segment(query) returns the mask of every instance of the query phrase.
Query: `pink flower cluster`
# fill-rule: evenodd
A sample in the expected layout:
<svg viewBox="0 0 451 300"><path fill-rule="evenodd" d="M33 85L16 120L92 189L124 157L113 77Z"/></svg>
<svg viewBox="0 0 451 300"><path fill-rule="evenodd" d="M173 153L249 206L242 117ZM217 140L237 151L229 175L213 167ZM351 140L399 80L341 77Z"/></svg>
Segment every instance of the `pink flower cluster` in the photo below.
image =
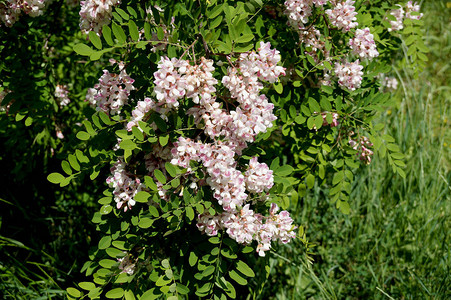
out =
<svg viewBox="0 0 451 300"><path fill-rule="evenodd" d="M288 17L289 23L293 28L299 29L304 27L304 24L308 23L308 18L312 15L312 11L313 5L322 6L326 4L329 0L288 0L284 2L285 8L285 13Z"/></svg>
<svg viewBox="0 0 451 300"><path fill-rule="evenodd" d="M397 31L403 29L403 26L404 10L401 5L397 4L398 7L399 5L399 9L393 10L389 13L397 19L395 20L390 20L391 28L387 28L389 32L393 31Z"/></svg>
<svg viewBox="0 0 451 300"><path fill-rule="evenodd" d="M351 0L346 0L345 2L337 3L333 9L328 9L325 11L329 18L331 24L342 30L346 32L353 28L354 28L359 24L356 22L357 18L356 17L357 13L354 6L355 1Z"/></svg>
<svg viewBox="0 0 451 300"><path fill-rule="evenodd" d="M144 101L138 101L137 105L136 106L132 112L132 117L128 123L127 124L127 129L128 131L132 131L132 127L137 126L139 121L143 121L145 116L149 111L154 110L157 108L155 103L152 99L148 98L145 98Z"/></svg>
<svg viewBox="0 0 451 300"><path fill-rule="evenodd" d="M412 13L418 13L420 10L420 5L417 4L417 2L413 3L413 1L408 1L404 9L400 4L396 4L399 8L390 12L390 14L396 18L396 20L390 20L391 28L388 29L389 32L393 31L397 31L403 29L403 23L404 17L407 18L414 20L419 20L424 15L422 14L412 15Z"/></svg>
<svg viewBox="0 0 451 300"><path fill-rule="evenodd" d="M120 68L120 73L118 74L111 73L107 70L102 71L104 73L99 79L99 83L92 88L88 89L86 100L94 107L98 110L101 110L108 114L114 115L115 114L120 114L122 106L126 104L131 91L135 89L133 85L134 80L128 76L123 64L119 64Z"/></svg>
<svg viewBox="0 0 451 300"><path fill-rule="evenodd" d="M180 137L178 142L174 143L174 147L172 151L173 158L171 163L185 168L191 172L190 161L196 161L201 162L209 176L206 183L212 188L214 192L213 196L223 208L226 211L236 211L238 207L242 206L247 198L245 191L245 179L242 173L236 169L236 162L234 158L235 153L232 148L225 144L220 142L213 144L205 144L201 142L195 142L191 140Z"/></svg>
<svg viewBox="0 0 451 300"><path fill-rule="evenodd" d="M394 91L397 89L398 85L398 80L394 77L387 77L383 75L385 74L381 74L380 78L381 84L381 88L385 88L390 91Z"/></svg>
<svg viewBox="0 0 451 300"><path fill-rule="evenodd" d="M126 170L126 165L122 158L119 158L115 165L111 169L111 175L106 180L110 187L114 188L113 193L117 208L126 211L136 204L136 202L133 198L141 190L143 186L138 178L135 179L131 178Z"/></svg>
<svg viewBox="0 0 451 300"><path fill-rule="evenodd" d="M424 13L421 13L417 15L412 15L412 12L417 13L420 11L420 6L417 2L413 3L413 1L408 1L406 4L405 10L406 14L406 18L419 20L422 18L423 14Z"/></svg>
<svg viewBox="0 0 451 300"><path fill-rule="evenodd" d="M366 136L361 136L358 142L352 139L349 140L349 144L353 149L358 151L357 155L361 161L365 163L365 164L369 164L371 162L372 154L373 156L373 151L368 148L373 146L373 145Z"/></svg>
<svg viewBox="0 0 451 300"><path fill-rule="evenodd" d="M274 184L273 173L265 163L260 163L257 161L257 157L253 157L250 161L248 170L244 173L245 179L246 189L250 192L256 193L260 193L265 191L269 191Z"/></svg>
<svg viewBox="0 0 451 300"><path fill-rule="evenodd" d="M349 45L352 50L353 54L358 56L361 58L367 58L371 59L378 56L379 54L377 50L373 35L370 33L370 29L368 27L363 29L357 29L355 33L355 37L349 40Z"/></svg>
<svg viewBox="0 0 451 300"><path fill-rule="evenodd" d="M49 1L47 0L7 0L0 4L0 19L7 27L11 27L18 19L22 12L32 17L36 17L42 15L45 8Z"/></svg>
<svg viewBox="0 0 451 300"><path fill-rule="evenodd" d="M347 61L342 64L338 63L335 64L335 70L334 68L335 73L338 78L339 85L347 88L352 91L360 87L362 80L363 71L362 73L363 66L359 64L359 60L352 63Z"/></svg>
<svg viewBox="0 0 451 300"><path fill-rule="evenodd" d="M80 29L87 35L91 30L99 34L100 34L103 25L108 25L111 21L113 7L120 5L121 1L119 0L86 0L80 2L81 8L79 13L80 17Z"/></svg>
<svg viewBox="0 0 451 300"><path fill-rule="evenodd" d="M57 100L60 107L62 107L66 106L71 102L69 98L68 99L68 94L69 92L66 85L57 85L55 89L54 95Z"/></svg>
<svg viewBox="0 0 451 300"><path fill-rule="evenodd" d="M166 105L168 109L177 108L179 105L178 100L184 97L186 93L186 83L183 75L186 71L189 65L187 61L174 58L170 59L167 57L162 57L158 65L158 71L154 73L155 80L154 81L155 85L155 89L154 89L159 106Z"/></svg>
<svg viewBox="0 0 451 300"><path fill-rule="evenodd" d="M231 212L225 212L219 215L212 216L207 213L198 216L197 228L211 237L217 235L219 230L225 229L229 236L241 244L249 244L254 240L258 242L257 251L260 256L265 256L265 251L269 251L271 246L271 242L278 240L283 243L287 243L297 235L294 231L297 227L293 225L293 221L287 211L283 211L277 214L279 207L274 203L272 203L269 211L270 215L266 217L249 209L250 205L246 204L239 212L229 213Z"/></svg>

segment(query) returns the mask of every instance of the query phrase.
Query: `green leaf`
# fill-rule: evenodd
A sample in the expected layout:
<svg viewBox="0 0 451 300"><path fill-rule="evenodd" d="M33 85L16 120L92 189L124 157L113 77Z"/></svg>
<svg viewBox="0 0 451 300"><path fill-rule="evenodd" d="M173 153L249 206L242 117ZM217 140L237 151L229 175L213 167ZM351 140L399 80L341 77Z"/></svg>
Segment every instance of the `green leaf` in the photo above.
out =
<svg viewBox="0 0 451 300"><path fill-rule="evenodd" d="M134 200L137 202L143 203L147 203L151 195L148 192L144 191L140 191L134 196Z"/></svg>
<svg viewBox="0 0 451 300"><path fill-rule="evenodd" d="M236 267L238 271L245 275L249 277L255 277L255 274L253 270L244 262L240 260L240 261L237 262Z"/></svg>
<svg viewBox="0 0 451 300"><path fill-rule="evenodd" d="M139 34L137 26L133 20L129 20L128 24L130 36L131 36L132 40L137 41L139 40Z"/></svg>
<svg viewBox="0 0 451 300"><path fill-rule="evenodd" d="M277 83L275 83L273 84L275 89L278 94L282 94L283 92L283 85L279 82Z"/></svg>
<svg viewBox="0 0 451 300"><path fill-rule="evenodd" d="M138 224L139 227L145 229L151 227L154 221L152 219L148 218L144 218L140 219L140 220Z"/></svg>
<svg viewBox="0 0 451 300"><path fill-rule="evenodd" d="M160 170L156 169L154 171L155 178L161 183L164 184L166 184L166 177L164 175Z"/></svg>
<svg viewBox="0 0 451 300"><path fill-rule="evenodd" d="M122 140L120 144L119 145L121 149L128 150L132 150L138 147L137 146L132 140Z"/></svg>
<svg viewBox="0 0 451 300"><path fill-rule="evenodd" d="M94 51L94 50L90 48L90 47L84 44L78 44L74 46L73 49L77 54L84 56L90 56Z"/></svg>
<svg viewBox="0 0 451 300"><path fill-rule="evenodd" d="M284 165L276 169L274 173L278 175L278 176L285 177L291 174L294 170L294 168L292 166L288 165Z"/></svg>
<svg viewBox="0 0 451 300"><path fill-rule="evenodd" d="M230 270L229 273L230 278L237 282L239 284L244 286L245 285L248 283L246 279L242 277L239 273L234 270Z"/></svg>
<svg viewBox="0 0 451 300"><path fill-rule="evenodd" d="M90 282L81 282L78 284L82 289L87 290L89 291L94 289L95 287L96 289L96 285L94 283Z"/></svg>
<svg viewBox="0 0 451 300"><path fill-rule="evenodd" d="M78 289L70 287L71 288L67 288L66 291L69 295L73 297L78 298L82 296L82 294Z"/></svg>
<svg viewBox="0 0 451 300"><path fill-rule="evenodd" d="M169 139L169 135L165 134L167 135L163 135L159 136L159 142L162 147L166 146L168 143Z"/></svg>
<svg viewBox="0 0 451 300"><path fill-rule="evenodd" d="M100 38L94 31L90 31L88 35L89 37L90 42L98 49L101 50L102 48L102 43Z"/></svg>
<svg viewBox="0 0 451 300"><path fill-rule="evenodd" d="M112 22L112 30L115 37L117 39L120 44L124 44L126 41L126 36L124 31L121 27L121 26L114 22Z"/></svg>
<svg viewBox="0 0 451 300"><path fill-rule="evenodd" d="M223 249L222 248L221 253L224 257L232 259L236 259L237 257L238 256L234 253L233 253L231 249L225 248L227 249Z"/></svg>
<svg viewBox="0 0 451 300"><path fill-rule="evenodd" d="M149 176L145 176L144 178L144 182L147 188L149 188L153 190L154 191L158 191L158 188L156 184L153 179Z"/></svg>
<svg viewBox="0 0 451 300"><path fill-rule="evenodd" d="M63 170L67 175L71 175L72 174L72 170L69 163L67 161L63 160L61 163L61 166Z"/></svg>
<svg viewBox="0 0 451 300"><path fill-rule="evenodd" d="M209 266L202 272L202 276L205 277L207 277L212 274L213 274L214 270L215 272L215 267L213 266Z"/></svg>
<svg viewBox="0 0 451 300"><path fill-rule="evenodd" d="M123 19L128 20L129 18L129 16L125 11L120 8L116 7L116 9L115 9Z"/></svg>
<svg viewBox="0 0 451 300"><path fill-rule="evenodd" d="M149 212L152 216L157 217L159 217L159 213L157 208L154 206L149 206Z"/></svg>
<svg viewBox="0 0 451 300"><path fill-rule="evenodd" d="M165 163L165 168L167 172L168 172L170 176L175 177L176 177L177 173L177 171L176 167L172 164L168 162Z"/></svg>
<svg viewBox="0 0 451 300"><path fill-rule="evenodd" d="M194 219L195 215L194 211L192 207L188 206L187 208L186 206L186 215L191 222Z"/></svg>
<svg viewBox="0 0 451 300"><path fill-rule="evenodd" d="M333 92L333 88L331 86L327 86L323 85L322 87L321 85L321 90L322 90L328 94L332 94Z"/></svg>
<svg viewBox="0 0 451 300"><path fill-rule="evenodd" d="M24 123L27 127L31 125L33 121L33 118L29 116L29 118L28 116Z"/></svg>
<svg viewBox="0 0 451 300"><path fill-rule="evenodd" d="M132 290L126 290L124 294L125 300L136 300L136 299ZM130 8L129 6L128 8Z"/></svg>
<svg viewBox="0 0 451 300"><path fill-rule="evenodd" d="M206 14L210 20L218 16L222 11L222 6L224 5L216 5L212 10L208 10ZM225 4L224 6L227 6L228 9L228 5Z"/></svg>
<svg viewBox="0 0 451 300"><path fill-rule="evenodd" d="M196 256L195 252L190 252L189 259L189 265L192 267L197 263L198 259L197 254Z"/></svg>
<svg viewBox="0 0 451 300"><path fill-rule="evenodd" d="M85 141L89 139L91 137L87 132L83 131L79 131L76 136L79 139L83 141Z"/></svg>
<svg viewBox="0 0 451 300"><path fill-rule="evenodd" d="M106 42L109 46L113 46L114 44L113 39L112 41L111 31L110 27L107 25L103 25L102 30L102 35Z"/></svg>
<svg viewBox="0 0 451 300"><path fill-rule="evenodd" d="M209 28L212 29L216 28L217 27L222 23L223 17L224 16L219 16L211 22Z"/></svg>
<svg viewBox="0 0 451 300"><path fill-rule="evenodd" d="M307 174L306 181L307 187L310 189L312 189L314 185L315 179L314 175L310 174L308 176Z"/></svg>
<svg viewBox="0 0 451 300"><path fill-rule="evenodd" d="M243 34L242 36L238 37L237 42L240 43L246 43L250 41L254 38L254 35L252 34Z"/></svg>
<svg viewBox="0 0 451 300"><path fill-rule="evenodd" d="M107 204L103 205L100 209L100 214L105 215L109 214L113 209L113 207L111 205Z"/></svg>
<svg viewBox="0 0 451 300"><path fill-rule="evenodd" d="M98 245L99 249L104 249L108 248L111 244L112 239L111 236L105 236L100 240Z"/></svg>
<svg viewBox="0 0 451 300"><path fill-rule="evenodd" d="M180 294L185 295L189 293L190 289L184 285L180 283L177 283L176 288L177 292Z"/></svg>
<svg viewBox="0 0 451 300"><path fill-rule="evenodd" d="M47 180L52 183L57 184L61 183L64 179L65 181L65 177L59 173L56 173L56 172L48 175Z"/></svg>
<svg viewBox="0 0 451 300"><path fill-rule="evenodd" d="M103 267L104 268L110 269L113 266L117 264L117 261L110 259L103 259L99 261L99 265Z"/></svg>
<svg viewBox="0 0 451 300"><path fill-rule="evenodd" d="M105 294L105 297L111 299L115 299L122 298L124 294L124 290L121 288L116 288L112 290L111 290Z"/></svg>

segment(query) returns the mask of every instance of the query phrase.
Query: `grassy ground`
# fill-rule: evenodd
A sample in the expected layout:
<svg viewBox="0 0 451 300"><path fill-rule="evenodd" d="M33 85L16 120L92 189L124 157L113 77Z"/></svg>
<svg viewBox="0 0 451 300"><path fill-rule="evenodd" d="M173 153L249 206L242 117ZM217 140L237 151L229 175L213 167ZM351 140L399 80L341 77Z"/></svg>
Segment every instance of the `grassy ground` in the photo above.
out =
<svg viewBox="0 0 451 300"><path fill-rule="evenodd" d="M446 1L425 1L423 7L426 32L425 37L430 50L428 66L416 80L406 69L396 69L400 85L397 95L399 107L381 116L386 124L386 132L395 137L406 156L406 180L394 175L387 161L377 156L356 180L351 199L353 210L349 216L343 216L326 201L328 197L319 190L305 199L302 209L302 221L308 225L308 236L311 241L317 243L315 261L312 271L296 262L286 269L286 281L294 289L284 288L274 298L283 299L451 299L451 241L450 237L451 225L450 161L451 131L449 127L451 92L450 66L451 56L451 2L447 5ZM300 261L289 256L288 261Z"/></svg>

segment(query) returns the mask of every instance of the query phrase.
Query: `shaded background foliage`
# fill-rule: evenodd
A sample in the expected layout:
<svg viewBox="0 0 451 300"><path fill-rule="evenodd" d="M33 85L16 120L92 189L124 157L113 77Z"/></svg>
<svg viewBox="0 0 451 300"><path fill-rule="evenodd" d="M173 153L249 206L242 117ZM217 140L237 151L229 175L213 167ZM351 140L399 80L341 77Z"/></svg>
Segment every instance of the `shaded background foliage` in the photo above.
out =
<svg viewBox="0 0 451 300"><path fill-rule="evenodd" d="M423 6L427 43L431 50L426 70L416 79L410 71L394 66L402 85L396 94L397 108L382 114L380 118L386 123L385 130L394 137L408 156L405 180L393 174L390 166L384 159L378 158L355 179L350 197L351 215L343 216L328 200L328 191L317 185L290 208L297 224L306 224L308 239L316 244L313 268L306 265L305 250L299 241L276 248L276 253L267 258L271 267L270 275L265 284L260 299L347 298L353 299L390 297L407 299L426 298L446 299L450 297L451 283L449 266L450 188L449 156L451 143L448 122L449 100L451 96L449 72L451 30L449 16L450 9L445 2L426 1ZM94 184L87 178L72 183L63 190L47 182L45 175L60 167L60 161L78 146L72 128L63 126L82 121L88 110L83 102L78 102L63 109L58 108L52 95L41 86L54 86L59 83L72 84L71 96L83 100L85 87L78 85L85 73L96 73L100 65L81 63L69 46L83 40L82 34L72 35L78 22L78 9L69 10L59 2L55 2L47 10L48 16L31 20L23 18L8 32L2 34L20 37L15 43L1 42L0 47L0 81L9 83L9 89L18 92L9 95L27 108L21 111L22 119L12 116L22 108L12 106L9 115L2 114L0 121L0 200L1 219L0 236L0 248L3 254L0 260L0 291L12 298L64 297L64 289L83 279L79 272L86 259L87 249L99 241L91 221L93 212L98 210L97 195L101 195L104 176L99 176ZM64 120L62 127L68 142L63 143L55 138L55 123ZM52 49L61 49L65 55L52 56ZM30 51L33 47L45 48L49 51ZM421 78L428 78L426 85ZM31 125L26 121L31 116ZM249 291L241 289L243 295Z"/></svg>

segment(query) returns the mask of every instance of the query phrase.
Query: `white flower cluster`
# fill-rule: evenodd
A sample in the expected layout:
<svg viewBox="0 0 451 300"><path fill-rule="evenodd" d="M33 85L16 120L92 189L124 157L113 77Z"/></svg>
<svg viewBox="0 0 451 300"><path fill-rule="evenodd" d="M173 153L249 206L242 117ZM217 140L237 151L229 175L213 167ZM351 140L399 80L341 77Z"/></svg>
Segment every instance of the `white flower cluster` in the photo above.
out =
<svg viewBox="0 0 451 300"><path fill-rule="evenodd" d="M356 15L354 4L356 2L352 0L346 0L345 2L337 3L333 9L328 9L325 11L329 18L331 24L342 30L346 32L355 27L358 26Z"/></svg>
<svg viewBox="0 0 451 300"><path fill-rule="evenodd" d="M127 129L128 131L132 131L132 127L137 126L139 121L143 121L145 116L149 111L155 110L158 108L153 100L149 98L145 98L144 101L138 101L138 102L136 106L132 112L132 118L127 124Z"/></svg>
<svg viewBox="0 0 451 300"><path fill-rule="evenodd" d="M206 169L208 175L207 182L213 190L215 199L217 199L219 204L227 211L235 211L238 207L242 206L247 197L245 190L245 179L242 173L236 169L236 162L234 158L235 153L232 148L225 144L220 142L213 144L205 144L201 142L195 142L190 139L180 137L178 142L174 143L174 147L172 151L173 158L171 163L185 168L191 172L190 161L196 161L201 162Z"/></svg>
<svg viewBox="0 0 451 300"><path fill-rule="evenodd" d="M399 9L393 10L389 13L397 19L395 20L390 20L391 28L387 28L389 32L393 31L397 31L403 29L404 10L401 5L397 4L398 7L399 5Z"/></svg>
<svg viewBox="0 0 451 300"><path fill-rule="evenodd" d="M107 69L103 71L104 74L99 79L99 83L92 88L88 89L86 100L99 111L99 109L110 115L119 114L123 105L127 103L130 92L135 89L133 85L134 81L127 73L123 64L119 62L120 72L119 74L110 73Z"/></svg>
<svg viewBox="0 0 451 300"><path fill-rule="evenodd" d="M126 211L136 204L136 202L133 198L141 190L143 186L141 183L139 178L134 179L130 177L126 169L126 164L121 157L115 164L111 169L111 175L106 180L110 187L114 188L113 193L117 208Z"/></svg>
<svg viewBox="0 0 451 300"><path fill-rule="evenodd" d="M423 15L422 13L414 15L411 14L414 13L418 13L420 10L420 5L416 3L418 2L413 3L413 1L408 1L404 9L400 4L396 4L399 8L390 12L390 14L396 18L396 20L390 20L391 28L388 29L389 32L394 31L398 31L404 28L403 23L404 17L407 18L414 20L420 20Z"/></svg>
<svg viewBox="0 0 451 300"><path fill-rule="evenodd" d="M288 16L290 24L299 32L300 42L304 44L308 49L305 53L309 55L314 59L316 63L321 63L317 53L319 52L323 54L325 60L331 63L335 59L330 56L330 51L326 49L326 45L321 36L321 32L311 24L306 24L314 6L322 6L330 2L332 9L326 9L325 12L329 19L331 24L346 32L358 26L354 4L353 0L340 1L312 0L307 0L303 1L285 1L285 12ZM378 53L374 39L368 28L356 29L354 37L349 40L349 45L353 54L359 56L359 58L372 58L378 56ZM343 63L335 63L335 74L338 78L338 82L340 86L353 90L361 86L363 66L359 65L359 59L356 62L352 63L347 62ZM319 79L319 84L330 86L331 84L332 75L330 71L324 70L324 77Z"/></svg>
<svg viewBox="0 0 451 300"><path fill-rule="evenodd" d="M342 86L347 88L352 91L360 87L362 81L363 71L362 73L363 66L359 64L359 59L354 62L347 62L347 61L342 64L336 62L334 71L338 79L338 83Z"/></svg>
<svg viewBox="0 0 451 300"><path fill-rule="evenodd" d="M380 77L381 81L381 87L384 88L385 88L390 91L394 91L397 90L398 84L398 80L394 77L390 77L382 76ZM383 75L382 73L381 75Z"/></svg>
<svg viewBox="0 0 451 300"><path fill-rule="evenodd" d="M17 21L22 12L32 17L36 17L42 15L46 5L50 1L46 0L7 0L0 4L0 17L1 21L6 25L4 26L10 27Z"/></svg>
<svg viewBox="0 0 451 300"><path fill-rule="evenodd" d="M373 146L373 145L366 136L361 136L358 142L352 139L348 140L350 145L353 149L358 151L357 155L361 161L365 163L366 164L370 164L372 157L373 153L374 152L368 148Z"/></svg>
<svg viewBox="0 0 451 300"><path fill-rule="evenodd" d="M422 18L423 14L423 13L418 14L416 15L412 15L412 12L417 13L420 11L420 6L417 2L413 3L413 1L408 1L406 4L405 10L406 14L406 18L419 20Z"/></svg>
<svg viewBox="0 0 451 300"><path fill-rule="evenodd" d="M83 32L87 34L91 31L93 31L100 35L103 25L107 25L111 22L112 10L114 6L120 5L121 1L119 0L86 0L80 2L81 8L79 13L80 17L80 28Z"/></svg>
<svg viewBox="0 0 451 300"><path fill-rule="evenodd" d="M158 65L158 71L154 73L155 81L154 79L156 96L159 106L166 105L169 109L173 108L177 108L179 104L178 100L183 98L186 93L186 82L183 76L189 65L187 61L174 58L170 59L167 57L162 57Z"/></svg>
<svg viewBox="0 0 451 300"><path fill-rule="evenodd" d="M216 235L219 229L227 229L227 233L239 243L249 244L252 240L259 240L259 252L261 256L268 250L270 241L278 239L288 242L295 234L291 219L287 213L280 214L280 219L273 215L264 225L262 216L253 212L246 203L248 197L246 190L252 193L267 192L274 184L272 172L266 164L258 162L256 157L252 158L244 175L237 167L237 162L234 157L247 147L247 142L253 142L256 135L270 127L275 119L273 105L269 103L265 95L259 93L264 88L260 81L276 82L280 76L285 74L285 69L277 65L280 60L279 51L270 48L270 44L261 43L258 53L254 52L241 54L234 67L229 67L227 76L223 76L222 83L230 91L231 99L236 99L238 105L234 111L229 111L221 107L214 94L216 90L214 86L218 81L211 76L214 70L212 62L203 58L199 66L180 67L174 72L173 66L167 66L165 74L159 70L157 86L166 87L159 89L164 99L158 99L159 103L168 106L176 102L166 100L172 97L171 93L164 89L169 86L182 86L181 95L192 99L196 105L187 112L193 115L198 124L204 122L204 132L213 139L214 143L204 143L181 137L174 144L171 163L187 169L188 174L192 172L190 162L197 161L204 167L207 175L206 183L212 188L214 197L226 212L219 216L199 215L198 228L210 235ZM160 84L170 76L178 79L181 83L171 80L170 85ZM172 60L171 65L181 65L180 60ZM289 217L290 229L283 227ZM272 221L279 222L271 228ZM262 234L266 231L271 231L271 234ZM280 238L285 235L290 238ZM221 141L216 138L221 137ZM281 232L286 229L286 233Z"/></svg>
<svg viewBox="0 0 451 300"><path fill-rule="evenodd" d="M271 246L272 241L279 241L283 243L287 243L297 235L294 231L297 227L293 225L293 221L287 211L283 211L277 214L279 207L273 202L270 208L268 218L251 210L248 203L238 212L231 213L227 212L218 215L212 216L207 213L198 216L197 228L211 237L217 235L219 230L227 229L226 231L231 238L242 244L248 245L254 240L258 242L257 251L260 256L265 256L265 251L269 251Z"/></svg>
<svg viewBox="0 0 451 300"><path fill-rule="evenodd" d="M349 45L352 50L353 54L358 56L361 58L367 58L371 59L377 57L379 54L376 47L374 40L373 34L370 33L370 29L368 27L363 29L357 29L355 33L355 37L349 40Z"/></svg>
<svg viewBox="0 0 451 300"><path fill-rule="evenodd" d="M68 92L69 93L66 85L57 85L55 89L54 95L57 100L60 107L62 107L66 106L71 102L68 96Z"/></svg>
<svg viewBox="0 0 451 300"><path fill-rule="evenodd" d="M269 191L269 190L274 184L273 171L269 169L269 167L264 163L260 163L257 161L257 157L253 157L250 161L248 170L245 173L245 179L246 189L250 192L256 193L260 193L265 191Z"/></svg>

